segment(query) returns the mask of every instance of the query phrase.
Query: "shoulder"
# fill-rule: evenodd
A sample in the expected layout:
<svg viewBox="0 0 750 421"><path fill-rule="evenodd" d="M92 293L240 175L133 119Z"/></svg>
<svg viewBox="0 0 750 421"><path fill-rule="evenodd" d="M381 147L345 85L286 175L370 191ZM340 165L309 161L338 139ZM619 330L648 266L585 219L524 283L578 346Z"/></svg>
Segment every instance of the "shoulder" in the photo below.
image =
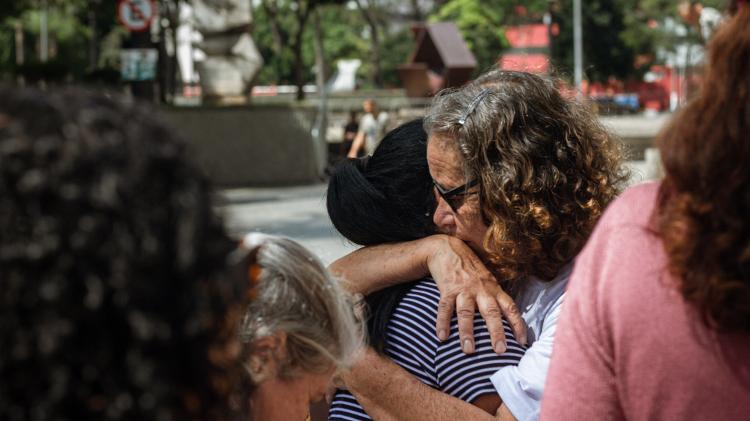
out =
<svg viewBox="0 0 750 421"><path fill-rule="evenodd" d="M600 225L604 227L631 226L639 226L646 227L656 205L660 187L660 182L648 182L631 187L626 190L613 202L609 206L602 217Z"/></svg>
<svg viewBox="0 0 750 421"><path fill-rule="evenodd" d="M416 282L412 288L405 294L395 311L399 313L408 313L410 317L415 317L431 323L436 321L437 315L437 308L440 298L440 293L435 281L430 278L425 278Z"/></svg>

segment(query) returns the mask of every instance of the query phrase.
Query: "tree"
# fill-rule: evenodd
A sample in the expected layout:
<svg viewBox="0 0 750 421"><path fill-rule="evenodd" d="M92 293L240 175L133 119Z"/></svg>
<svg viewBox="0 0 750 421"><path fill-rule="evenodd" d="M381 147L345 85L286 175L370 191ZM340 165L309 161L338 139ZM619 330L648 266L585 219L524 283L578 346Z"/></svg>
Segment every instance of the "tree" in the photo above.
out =
<svg viewBox="0 0 750 421"><path fill-rule="evenodd" d="M381 40L380 27L383 26L383 22L376 10L375 0L355 0L358 8L362 14L369 28L371 47L371 53L373 69L372 76L372 82L377 87L383 87L383 78L381 68Z"/></svg>
<svg viewBox="0 0 750 421"><path fill-rule="evenodd" d="M306 26L311 15L315 8L324 4L341 4L343 0L296 0L292 1L282 0L263 0L261 4L270 25L273 37L275 52L280 55L285 48L291 51L293 63L292 67L295 85L297 86L297 100L303 100L305 96L303 88L306 81L305 66L303 55L303 45ZM289 16L294 17L291 21L285 18Z"/></svg>
<svg viewBox="0 0 750 421"><path fill-rule="evenodd" d="M656 54L657 50L672 50L675 45L686 40L676 39L674 34L664 30L664 22L678 20L677 6L679 2L672 0L587 0L582 10L583 41L585 72L589 80L604 81L611 76L623 79L639 75L648 69L650 64L657 59ZM573 66L572 0L559 1L560 8L553 18L560 26L560 34L554 42L554 59L560 70L569 74ZM703 0L703 5L720 8L721 0ZM695 42L699 41L698 33L694 29L689 35Z"/></svg>
<svg viewBox="0 0 750 421"><path fill-rule="evenodd" d="M47 0L43 2L39 0L20 0L4 6L0 14L0 42L10 48L4 48L0 57L0 73L10 74L17 73L28 76L30 80L41 79L49 80L71 77L76 81L93 72L98 66L97 57L99 50L98 34L108 33L116 24L114 2L101 0ZM40 20L42 15L41 6L44 6L51 48L54 53L46 64L40 62L33 40L40 37ZM16 64L16 56L19 52L24 58L24 63ZM17 36L24 41L17 43L13 41ZM16 47L22 47L23 51L17 51Z"/></svg>

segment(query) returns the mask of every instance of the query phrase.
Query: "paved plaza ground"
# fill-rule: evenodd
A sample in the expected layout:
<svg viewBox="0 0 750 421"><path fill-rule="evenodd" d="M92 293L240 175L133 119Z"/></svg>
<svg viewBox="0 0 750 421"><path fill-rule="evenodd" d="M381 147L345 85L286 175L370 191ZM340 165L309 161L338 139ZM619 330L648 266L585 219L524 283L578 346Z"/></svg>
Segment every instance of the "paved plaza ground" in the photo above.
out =
<svg viewBox="0 0 750 421"><path fill-rule="evenodd" d="M298 241L319 256L323 262L327 264L357 248L338 234L330 223L325 206L325 183L310 186L230 189L223 190L221 194L224 204L221 209L225 215L228 229L233 235L240 236L245 233L256 231L271 234L285 235Z"/></svg>

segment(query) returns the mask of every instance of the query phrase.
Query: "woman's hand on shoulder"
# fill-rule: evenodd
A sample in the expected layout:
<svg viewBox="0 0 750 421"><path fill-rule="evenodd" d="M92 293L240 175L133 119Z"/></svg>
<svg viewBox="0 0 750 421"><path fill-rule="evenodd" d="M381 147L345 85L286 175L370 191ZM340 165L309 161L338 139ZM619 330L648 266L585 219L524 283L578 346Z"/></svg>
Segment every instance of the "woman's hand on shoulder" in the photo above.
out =
<svg viewBox="0 0 750 421"><path fill-rule="evenodd" d="M429 271L436 282L441 293L436 326L438 339L445 340L449 337L452 316L457 313L458 321L459 335L463 352L471 354L474 350L473 320L477 308L485 320L490 333L493 349L498 353L505 352L506 348L502 316L507 319L518 341L526 345L526 326L514 301L499 285L497 281L478 257L462 240L445 235L434 235L429 238L432 252L428 254L427 263Z"/></svg>

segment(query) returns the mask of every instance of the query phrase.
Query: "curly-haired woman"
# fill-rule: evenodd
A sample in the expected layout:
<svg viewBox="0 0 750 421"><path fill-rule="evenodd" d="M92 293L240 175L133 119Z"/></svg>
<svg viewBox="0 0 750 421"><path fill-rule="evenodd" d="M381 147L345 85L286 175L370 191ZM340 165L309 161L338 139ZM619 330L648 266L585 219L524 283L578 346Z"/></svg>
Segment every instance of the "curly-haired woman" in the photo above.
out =
<svg viewBox="0 0 750 421"><path fill-rule="evenodd" d="M471 355L462 353L455 319L452 324L450 338L442 343L434 335L440 293L433 279L425 278L383 289L366 297L370 316L368 320L369 344L378 352L406 370L425 384L493 413L501 404L489 378L498 370L508 365L517 365L524 351L510 332L510 327L506 325L506 352L497 355L492 347L484 320L476 313L473 327L477 338L475 350ZM327 208L332 223L343 236L354 243L365 246L423 238L434 233L436 228L432 218L435 201L426 155L427 137L421 118L404 124L386 135L372 155L365 158L345 160L338 164L329 182L327 198ZM350 421L371 419L359 403L348 391L338 390L331 403L328 420Z"/></svg>
<svg viewBox="0 0 750 421"><path fill-rule="evenodd" d="M144 107L74 89L54 92L0 87L0 336L0 420L207 420L250 419L304 419L309 401L338 365L348 359L358 336L350 308L320 264L298 246L287 241L268 239L259 246L251 245L256 259L239 277L225 274L228 255L236 248L213 209L212 188L200 171L188 162L184 143ZM264 393L275 389L276 397ZM250 376L241 367L246 363Z"/></svg>
<svg viewBox="0 0 750 421"><path fill-rule="evenodd" d="M630 188L608 209L576 263L558 330L541 417L551 420L680 420L695 419L732 420L747 419L750 405L750 165L750 3L737 1L732 8L737 12L718 31L708 46L709 55L702 90L665 128L658 139L665 170L665 180Z"/></svg>
<svg viewBox="0 0 750 421"><path fill-rule="evenodd" d="M424 123L429 136L427 157L437 202L433 220L443 234L411 242L369 247L342 258L331 267L351 282L351 288L366 293L387 285L432 273L443 295L437 324L438 336L444 340L455 308L463 351L471 354L475 347L472 332L475 303L486 318L494 350L504 352L504 332L498 315L505 312L519 339L530 345L518 366L503 367L491 379L503 403L496 414L502 418L535 419L538 415L555 329L571 265L607 204L615 197L625 177L621 171L618 145L585 105L561 96L551 80L527 73L494 70L463 89L443 92L435 99ZM373 353L368 353L351 373L343 375L349 389L371 414L391 415L411 419L486 419L488 414L422 385ZM517 325L527 325L527 331Z"/></svg>

